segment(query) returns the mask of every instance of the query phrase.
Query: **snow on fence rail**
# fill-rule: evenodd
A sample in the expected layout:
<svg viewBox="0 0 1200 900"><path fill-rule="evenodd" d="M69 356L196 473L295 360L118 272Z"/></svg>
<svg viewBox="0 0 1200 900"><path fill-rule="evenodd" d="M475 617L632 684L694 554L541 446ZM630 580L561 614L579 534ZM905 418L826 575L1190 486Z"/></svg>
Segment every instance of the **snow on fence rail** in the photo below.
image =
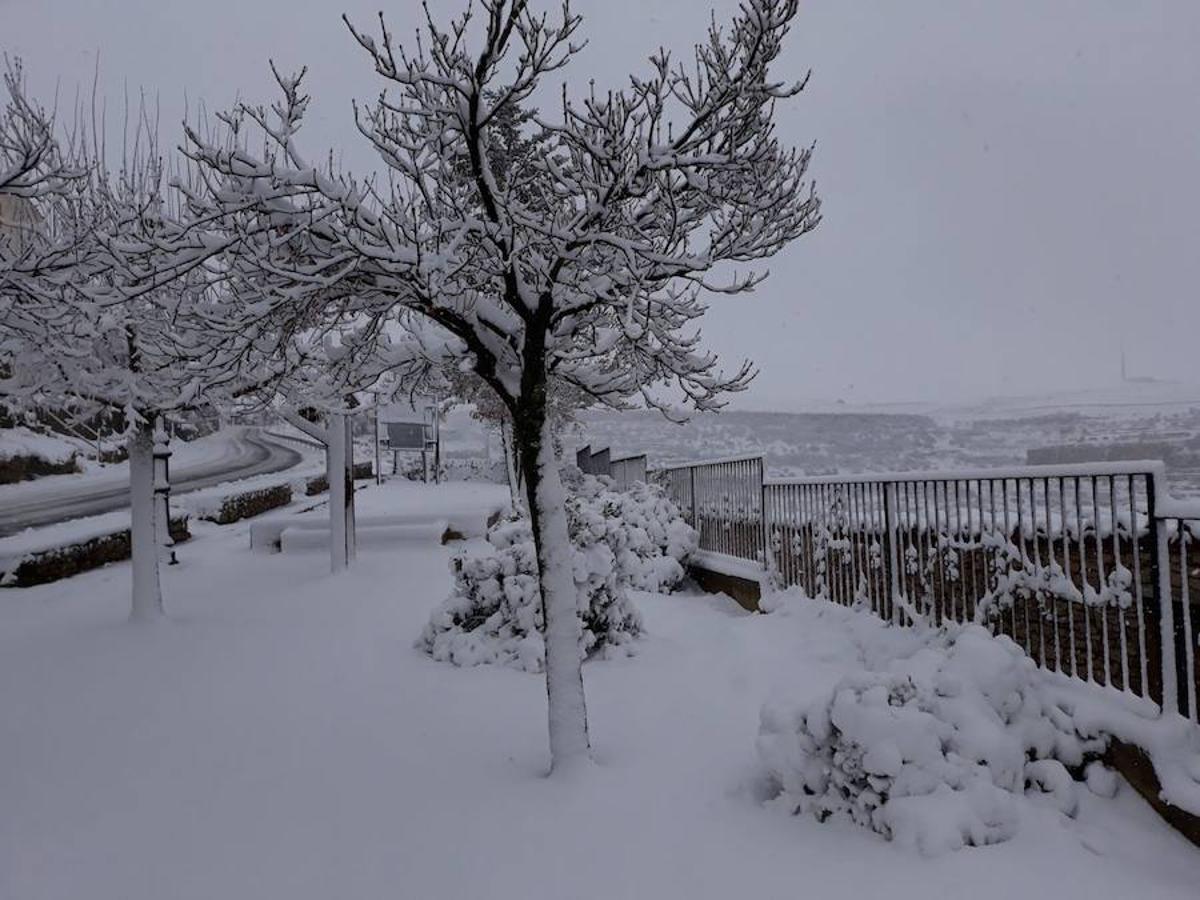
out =
<svg viewBox="0 0 1200 900"><path fill-rule="evenodd" d="M779 586L799 586L808 596L869 608L884 619L906 622L906 607L933 620L979 621L1013 638L1043 668L1146 698L1200 722L1200 553L1192 546L1200 532L1200 508L1179 503L1166 494L1164 464L1154 461L983 470L766 480L761 455L667 467L653 473L700 534L700 549L760 563Z"/></svg>

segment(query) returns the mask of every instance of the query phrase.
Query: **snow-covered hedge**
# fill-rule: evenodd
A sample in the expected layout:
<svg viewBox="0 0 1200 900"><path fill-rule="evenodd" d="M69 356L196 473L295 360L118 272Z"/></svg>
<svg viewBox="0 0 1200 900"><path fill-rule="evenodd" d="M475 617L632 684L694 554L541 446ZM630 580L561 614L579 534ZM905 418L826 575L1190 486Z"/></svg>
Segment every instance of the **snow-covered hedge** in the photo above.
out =
<svg viewBox="0 0 1200 900"><path fill-rule="evenodd" d="M444 457L441 461L440 470L438 474L441 481L460 481L494 483L503 484L507 482L507 476L503 460L491 460L481 457ZM418 453L405 453L399 456L396 477L411 481L423 481L425 477L425 468ZM432 477L432 462L430 476Z"/></svg>
<svg viewBox="0 0 1200 900"><path fill-rule="evenodd" d="M441 476L443 481L466 481L504 484L508 482L503 460L491 460L480 457L449 457L442 460Z"/></svg>
<svg viewBox="0 0 1200 900"><path fill-rule="evenodd" d="M584 475L571 468L564 477L568 489L567 512L574 553L574 574L579 593L579 613L583 622L583 655L624 648L641 630L640 617L628 598L627 590L669 591L684 578L683 562L697 545L697 537L659 487L638 484L628 491L615 491L609 479ZM450 596L436 609L416 645L437 659L464 665L498 663L538 672L544 664L541 609L538 600L536 553L528 520L503 521L489 529L485 548L468 547L452 560L456 584Z"/></svg>
<svg viewBox="0 0 1200 900"><path fill-rule="evenodd" d="M314 496L329 490L328 478L324 473L310 477L305 483L304 490L305 496ZM358 480L368 479L374 477L374 465L372 461L356 462L353 466L353 479Z"/></svg>
<svg viewBox="0 0 1200 900"><path fill-rule="evenodd" d="M1089 758L1103 751L1104 739L1079 727L1068 704L1053 696L1033 662L1007 637L994 637L982 627L969 625L928 632L918 651L893 657L877 670L865 669L842 680L830 693L797 705L779 701L763 707L758 748L780 804L796 813L848 820L927 854L1008 840L1018 828L1018 799L1028 791L1046 799L1068 816L1077 810L1073 773L1082 773Z"/></svg>
<svg viewBox="0 0 1200 900"><path fill-rule="evenodd" d="M292 501L293 493L292 487L289 482L238 491L192 506L198 518L222 525L229 524L259 515L270 510L288 505Z"/></svg>
<svg viewBox="0 0 1200 900"><path fill-rule="evenodd" d="M5 539L0 544L0 587L26 587L55 581L117 561L129 559L131 554L130 527L113 529L114 522L121 519L128 521L128 511L72 521ZM169 535L177 544L190 539L187 514L173 510L169 520Z"/></svg>

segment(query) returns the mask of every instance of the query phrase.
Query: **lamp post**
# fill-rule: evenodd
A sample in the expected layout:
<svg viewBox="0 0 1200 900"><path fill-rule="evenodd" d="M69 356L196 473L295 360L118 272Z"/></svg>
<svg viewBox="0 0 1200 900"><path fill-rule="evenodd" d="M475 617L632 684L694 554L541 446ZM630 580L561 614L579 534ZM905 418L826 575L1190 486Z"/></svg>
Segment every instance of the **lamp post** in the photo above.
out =
<svg viewBox="0 0 1200 900"><path fill-rule="evenodd" d="M174 542L170 534L170 512L169 499L170 493L169 460L172 453L170 446L170 438L165 417L159 414L155 420L153 440L154 489L156 536L161 547L166 548L165 556L170 566L178 562L174 548Z"/></svg>

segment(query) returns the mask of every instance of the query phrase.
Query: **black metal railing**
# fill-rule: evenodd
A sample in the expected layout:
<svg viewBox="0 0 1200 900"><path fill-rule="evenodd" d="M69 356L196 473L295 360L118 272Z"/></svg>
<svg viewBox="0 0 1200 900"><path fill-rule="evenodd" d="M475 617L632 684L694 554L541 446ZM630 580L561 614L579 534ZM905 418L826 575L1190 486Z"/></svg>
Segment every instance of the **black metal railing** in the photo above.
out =
<svg viewBox="0 0 1200 900"><path fill-rule="evenodd" d="M1200 509L1188 509L1166 496L1163 464L1156 462L1109 463L1083 466L1041 466L989 471L764 480L762 456L668 466L653 473L700 534L700 549L760 563L778 587L799 587L807 596L866 608L901 625L917 614L930 621L975 621L1009 635L1043 668L1147 698L1200 722L1197 638L1200 621L1200 564L1190 546L1200 530Z"/></svg>

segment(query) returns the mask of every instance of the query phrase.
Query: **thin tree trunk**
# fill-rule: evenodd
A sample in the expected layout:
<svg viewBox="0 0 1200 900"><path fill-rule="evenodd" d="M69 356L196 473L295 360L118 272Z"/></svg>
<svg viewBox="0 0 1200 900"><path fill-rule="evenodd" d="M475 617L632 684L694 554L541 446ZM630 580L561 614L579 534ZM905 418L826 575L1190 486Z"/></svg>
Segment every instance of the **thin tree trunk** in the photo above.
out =
<svg viewBox="0 0 1200 900"><path fill-rule="evenodd" d="M348 564L346 467L347 463L347 449L345 416L330 414L328 423L327 476L329 492L329 512L331 551L331 569L335 574L345 570Z"/></svg>
<svg viewBox="0 0 1200 900"><path fill-rule="evenodd" d="M569 535L564 493L544 406L540 406L515 425L514 434L524 476L526 494L537 554L544 627L545 669L548 700L548 720L552 771L561 772L589 759L590 752L582 669L581 641L582 627L578 610L578 590L573 577L572 550Z"/></svg>
<svg viewBox="0 0 1200 900"><path fill-rule="evenodd" d="M149 422L131 423L127 446L129 463L131 507L132 606L131 619L136 620L154 620L164 613L159 578L159 550L155 527L154 458L153 428Z"/></svg>

